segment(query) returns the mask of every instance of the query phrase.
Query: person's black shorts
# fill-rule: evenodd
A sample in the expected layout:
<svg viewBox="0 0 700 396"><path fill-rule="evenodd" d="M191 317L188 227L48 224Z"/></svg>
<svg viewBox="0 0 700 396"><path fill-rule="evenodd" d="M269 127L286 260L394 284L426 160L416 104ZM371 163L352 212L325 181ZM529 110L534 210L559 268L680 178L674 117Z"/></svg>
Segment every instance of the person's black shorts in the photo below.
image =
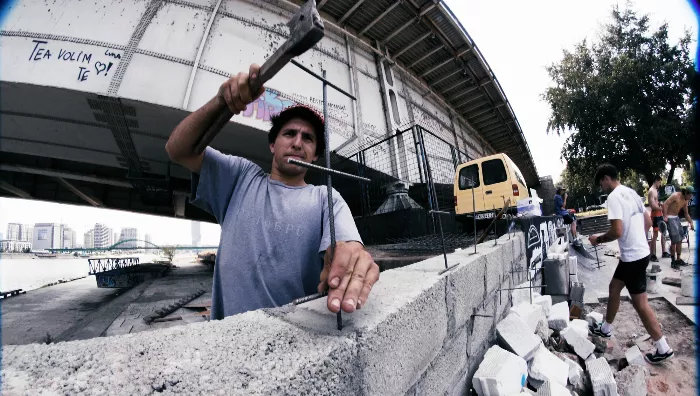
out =
<svg viewBox="0 0 700 396"><path fill-rule="evenodd" d="M650 256L646 256L645 258L632 262L626 262L620 261L614 274L613 278L624 282L630 294L640 294L646 292L646 270L649 264Z"/></svg>
<svg viewBox="0 0 700 396"><path fill-rule="evenodd" d="M663 216L657 216L652 218L652 225L654 230L658 230L659 226L659 223L663 221Z"/></svg>
<svg viewBox="0 0 700 396"><path fill-rule="evenodd" d="M569 225L573 223L575 219L573 215L569 214L567 214L562 216L564 221L564 224Z"/></svg>

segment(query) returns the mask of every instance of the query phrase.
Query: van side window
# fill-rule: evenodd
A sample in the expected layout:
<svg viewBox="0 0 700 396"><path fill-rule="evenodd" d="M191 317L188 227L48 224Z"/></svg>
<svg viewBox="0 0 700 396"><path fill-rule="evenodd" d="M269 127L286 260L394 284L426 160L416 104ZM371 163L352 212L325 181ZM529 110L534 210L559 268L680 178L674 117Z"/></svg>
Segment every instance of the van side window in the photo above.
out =
<svg viewBox="0 0 700 396"><path fill-rule="evenodd" d="M471 189L470 178L474 183L474 187L479 187L480 185L478 166L477 164L473 164L465 167L460 170L459 175L459 189L462 190Z"/></svg>
<svg viewBox="0 0 700 396"><path fill-rule="evenodd" d="M494 160L483 161L482 165L484 184L486 185L490 185L507 181L508 178L505 167L501 159L492 159Z"/></svg>
<svg viewBox="0 0 700 396"><path fill-rule="evenodd" d="M528 186L527 185L524 181L524 179L518 168L511 161L511 167L513 168L517 181L524 186Z"/></svg>

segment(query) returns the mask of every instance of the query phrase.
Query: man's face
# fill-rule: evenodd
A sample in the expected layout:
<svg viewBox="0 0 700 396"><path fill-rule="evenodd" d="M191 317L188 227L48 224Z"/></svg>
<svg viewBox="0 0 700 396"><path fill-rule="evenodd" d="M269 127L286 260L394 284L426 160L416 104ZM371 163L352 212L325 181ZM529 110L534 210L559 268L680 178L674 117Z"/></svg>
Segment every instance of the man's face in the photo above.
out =
<svg viewBox="0 0 700 396"><path fill-rule="evenodd" d="M274 143L270 145L270 150L273 155L273 160L276 164L279 171L284 174L290 176L297 176L305 173L307 168L288 163L287 160L291 158L310 163L317 159L316 151L317 139L314 129L310 123L300 118L294 118L286 123L280 131Z"/></svg>
<svg viewBox="0 0 700 396"><path fill-rule="evenodd" d="M605 176L600 180L599 184L604 193L608 194L612 192L613 191L612 182L612 181L609 176Z"/></svg>
<svg viewBox="0 0 700 396"><path fill-rule="evenodd" d="M688 193L683 195L684 199L689 202L692 198L694 196L690 193Z"/></svg>
<svg viewBox="0 0 700 396"><path fill-rule="evenodd" d="M660 189L659 188L661 184L661 181L659 180L660 181L655 181L653 185L656 189Z"/></svg>

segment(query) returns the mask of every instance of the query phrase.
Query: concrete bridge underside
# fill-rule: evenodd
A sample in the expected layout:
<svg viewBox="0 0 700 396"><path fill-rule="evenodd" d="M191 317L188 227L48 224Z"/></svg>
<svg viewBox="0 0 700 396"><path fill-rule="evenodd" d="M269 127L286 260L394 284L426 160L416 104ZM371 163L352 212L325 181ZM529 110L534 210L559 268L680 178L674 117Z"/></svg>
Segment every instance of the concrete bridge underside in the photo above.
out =
<svg viewBox="0 0 700 396"><path fill-rule="evenodd" d="M85 92L19 83L1 82L0 87L0 187L0 196L85 205L209 221L214 221L207 213L185 202L190 193L189 170L170 162L164 147L173 128L189 113L183 110L131 100L107 98ZM269 171L271 156L267 148L267 136L254 128L231 121L216 139L213 146L220 150L237 155L244 155ZM129 175L128 161L120 147L125 136L131 138L143 171L142 175ZM119 107L122 114L117 114L106 105Z"/></svg>

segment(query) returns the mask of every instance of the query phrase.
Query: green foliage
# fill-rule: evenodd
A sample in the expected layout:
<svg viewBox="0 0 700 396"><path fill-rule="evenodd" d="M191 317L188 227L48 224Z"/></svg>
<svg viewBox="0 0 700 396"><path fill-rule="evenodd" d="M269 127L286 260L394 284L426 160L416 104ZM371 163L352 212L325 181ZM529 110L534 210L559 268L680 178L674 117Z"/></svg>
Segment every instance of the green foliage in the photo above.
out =
<svg viewBox="0 0 700 396"><path fill-rule="evenodd" d="M553 110L546 130L560 135L570 132L561 153L572 174L592 176L597 166L604 162L613 163L624 176L631 170L651 185L654 175L663 171L667 163L671 165L670 180L676 167L687 162L694 140L690 125L692 106L691 83L694 71L688 48L691 41L688 31L676 46L669 44L667 24L650 33L648 16L639 16L628 5L625 11L616 6L612 9L612 20L604 26L597 42L590 44L585 40L574 47L573 51L564 51L563 60L547 68L554 85L546 90L543 96Z"/></svg>
<svg viewBox="0 0 700 396"><path fill-rule="evenodd" d="M164 254L168 259L171 263L175 254L175 248L172 246L163 246L162 249Z"/></svg>

